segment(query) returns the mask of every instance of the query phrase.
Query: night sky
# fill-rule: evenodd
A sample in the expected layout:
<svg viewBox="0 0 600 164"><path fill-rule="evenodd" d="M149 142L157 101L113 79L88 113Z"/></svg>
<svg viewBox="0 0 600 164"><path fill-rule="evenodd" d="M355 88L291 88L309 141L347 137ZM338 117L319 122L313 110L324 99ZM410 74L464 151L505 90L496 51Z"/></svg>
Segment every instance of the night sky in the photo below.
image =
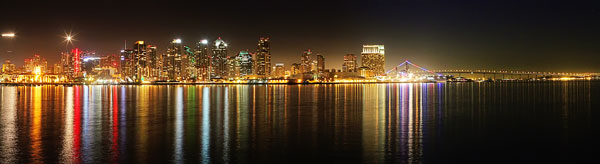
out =
<svg viewBox="0 0 600 164"><path fill-rule="evenodd" d="M37 2L33 1L11 2L0 2L0 32L16 32L17 37L13 39L2 38L0 46L0 60L9 59L21 66L24 58L39 53L52 64L59 60L59 53L65 50L63 34L71 30L76 34L74 46L87 50L94 50L100 54L117 54L123 48L125 39L128 46L132 46L134 41L141 40L157 45L160 53L165 52L168 44L173 38L181 38L185 44L192 45L202 39L214 40L220 35L229 45L229 56L241 50L255 51L258 37L271 36L272 63L285 63L287 67L294 62L299 62L302 51L309 48L325 56L327 68L341 69L344 54L353 53L359 56L362 44L384 44L386 49L386 69L391 68L406 59L432 69L496 69L546 71L600 72L600 1L489 1L485 0L463 1L317 1L264 1L244 2L212 0L207 2L143 1L99 1L90 2L78 1L71 2L67 1Z"/></svg>

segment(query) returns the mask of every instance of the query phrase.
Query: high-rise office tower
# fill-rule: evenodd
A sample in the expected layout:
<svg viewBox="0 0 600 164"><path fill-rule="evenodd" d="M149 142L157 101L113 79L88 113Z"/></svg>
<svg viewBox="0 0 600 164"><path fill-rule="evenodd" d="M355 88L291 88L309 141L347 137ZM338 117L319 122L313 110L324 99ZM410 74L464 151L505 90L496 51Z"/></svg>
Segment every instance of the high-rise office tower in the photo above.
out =
<svg viewBox="0 0 600 164"><path fill-rule="evenodd" d="M167 75L169 80L181 80L182 74L182 63L183 47L181 39L174 39L171 43L167 50L167 69L168 75Z"/></svg>
<svg viewBox="0 0 600 164"><path fill-rule="evenodd" d="M163 54L159 55L159 66L157 66L161 69L158 71L160 71L158 79L161 80L169 80L169 73L170 69L169 64L171 63L169 59L169 57L167 53L161 53Z"/></svg>
<svg viewBox="0 0 600 164"><path fill-rule="evenodd" d="M33 54L35 55L31 58L27 58L24 60L24 64L25 72L29 73L34 72L36 68L40 70L43 73L45 73L47 69L47 62L45 58L39 57L41 56L37 54Z"/></svg>
<svg viewBox="0 0 600 164"><path fill-rule="evenodd" d="M133 76L132 65L133 67L133 58L134 50L132 49L123 49L125 50L121 50L121 55L120 72L123 78L131 80L135 80L130 78Z"/></svg>
<svg viewBox="0 0 600 164"><path fill-rule="evenodd" d="M300 73L310 72L311 71L312 59L312 53L310 49L304 51L301 57L300 69Z"/></svg>
<svg viewBox="0 0 600 164"><path fill-rule="evenodd" d="M60 63L62 65L62 69L60 73L63 75L66 75L67 77L71 77L72 73L71 65L72 65L70 58L70 54L66 52L62 52L61 54L61 58Z"/></svg>
<svg viewBox="0 0 600 164"><path fill-rule="evenodd" d="M372 70L375 75L380 76L384 75L385 55L384 45L363 45L363 49L361 55L362 65L363 67L367 67L371 70Z"/></svg>
<svg viewBox="0 0 600 164"><path fill-rule="evenodd" d="M73 48L71 52L71 59L73 64L72 65L73 72L72 76L75 77L81 77L82 75L81 67L82 59L82 55L81 57L82 52L80 49L76 48Z"/></svg>
<svg viewBox="0 0 600 164"><path fill-rule="evenodd" d="M16 71L16 66L13 64L12 64L10 60L5 60L5 62L6 63L2 64L2 73L9 74L14 73L15 69Z"/></svg>
<svg viewBox="0 0 600 164"><path fill-rule="evenodd" d="M342 66L343 73L344 72L356 72L357 70L357 63L356 59L357 59L355 55L353 54L348 54L344 56L344 62Z"/></svg>
<svg viewBox="0 0 600 164"><path fill-rule="evenodd" d="M290 74L293 75L299 74L302 73L301 70L301 64L297 63L293 63L292 65L291 63L290 70Z"/></svg>
<svg viewBox="0 0 600 164"><path fill-rule="evenodd" d="M248 53L248 51L240 51L236 57L236 60L239 64L239 71L240 76L252 75L253 74L254 62L252 58L251 54Z"/></svg>
<svg viewBox="0 0 600 164"><path fill-rule="evenodd" d="M255 66L255 71L256 75L269 75L271 71L271 63L270 42L270 38L268 37L261 37L259 40L257 48Z"/></svg>
<svg viewBox="0 0 600 164"><path fill-rule="evenodd" d="M158 77L160 70L159 66L160 56L157 55L157 47L152 45L148 45L146 48L147 59L148 59L146 63L148 72L145 76L154 78Z"/></svg>
<svg viewBox="0 0 600 164"><path fill-rule="evenodd" d="M209 79L210 72L209 72L211 64L210 57L209 53L208 40L202 40L196 44L196 48L195 49L194 54L196 58L196 63L195 67L196 67L198 73L197 78L203 81L205 81Z"/></svg>
<svg viewBox="0 0 600 164"><path fill-rule="evenodd" d="M276 78L281 78L285 76L285 67L283 63L278 63L273 67L273 71L272 76Z"/></svg>
<svg viewBox="0 0 600 164"><path fill-rule="evenodd" d="M227 66L227 43L223 41L219 36L217 40L216 39L212 48L212 52L213 52L211 60L212 60L211 65L212 63L211 78L222 78L227 75L226 64Z"/></svg>
<svg viewBox="0 0 600 164"><path fill-rule="evenodd" d="M195 79L197 75L197 72L195 68L196 64L196 59L197 59L194 52L191 47L187 46L183 46L182 65L182 79L185 80Z"/></svg>
<svg viewBox="0 0 600 164"><path fill-rule="evenodd" d="M136 41L133 46L133 54L132 61L130 66L131 70L131 77L130 77L133 81L138 82L143 78L145 73L148 72L146 65L147 59L147 55L146 53L147 49L146 44L142 41Z"/></svg>
<svg viewBox="0 0 600 164"><path fill-rule="evenodd" d="M324 57L320 54L317 54L316 57L316 68L317 66L316 71L319 73L323 73L323 72L325 69L325 61Z"/></svg>
<svg viewBox="0 0 600 164"><path fill-rule="evenodd" d="M234 79L240 76L240 64L236 57L234 56L229 56L227 57L226 66L226 70L227 74L226 77L230 79Z"/></svg>

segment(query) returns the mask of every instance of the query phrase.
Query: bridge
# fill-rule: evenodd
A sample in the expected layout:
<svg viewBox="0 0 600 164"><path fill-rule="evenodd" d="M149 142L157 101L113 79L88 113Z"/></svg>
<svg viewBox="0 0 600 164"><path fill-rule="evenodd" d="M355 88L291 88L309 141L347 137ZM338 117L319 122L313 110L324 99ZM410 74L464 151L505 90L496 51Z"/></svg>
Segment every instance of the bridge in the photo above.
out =
<svg viewBox="0 0 600 164"><path fill-rule="evenodd" d="M413 63L408 60L405 60L405 61L393 68L393 69L386 71L386 75L390 76L391 75L402 76L406 76L411 73L421 73L430 74L436 76L444 76L443 74L432 71L425 68L417 65ZM413 72L409 72L409 66L412 66L418 68L418 70Z"/></svg>
<svg viewBox="0 0 600 164"><path fill-rule="evenodd" d="M517 75L519 79L525 78L554 77L599 77L600 73L579 73L557 72L547 72L525 71L503 70L485 70L481 69L477 70L465 69L452 69L430 70L415 64L408 60L405 61L385 72L387 76L396 77L405 77L412 74L431 76L443 76L456 75L459 77L466 74L471 75L475 74L484 76L482 78L490 78L497 79L500 75L503 80L507 75L509 78L513 78ZM413 70L409 70L410 66L417 68ZM491 77L487 77L488 74Z"/></svg>

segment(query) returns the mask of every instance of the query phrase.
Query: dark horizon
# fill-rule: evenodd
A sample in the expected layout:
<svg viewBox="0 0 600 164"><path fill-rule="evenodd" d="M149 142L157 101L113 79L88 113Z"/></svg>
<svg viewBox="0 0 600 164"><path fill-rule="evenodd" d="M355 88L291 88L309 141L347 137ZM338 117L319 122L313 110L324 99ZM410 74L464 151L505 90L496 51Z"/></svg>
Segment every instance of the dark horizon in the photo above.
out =
<svg viewBox="0 0 600 164"><path fill-rule="evenodd" d="M291 63L299 62L302 51L308 48L325 56L326 68L340 69L344 55L350 53L360 55L362 44L384 44L386 49L386 70L408 59L432 69L493 69L570 72L600 72L600 65L596 64L600 57L600 43L597 39L600 35L600 8L597 2L588 1L570 2L546 1L509 2L501 1L421 2L405 1L397 2L377 1L361 2L331 1L327 2L309 1L281 2L277 1L243 2L230 1L224 2L211 1L202 3L182 2L162 2L146 1L148 3L111 1L97 2L29 2L3 2L0 13L0 32L15 32L17 37L13 39L2 38L0 46L2 50L0 61L8 59L20 66L24 58L39 54L53 64L59 60L59 53L65 50L63 34L71 30L77 34L75 46L85 50L92 50L101 55L118 54L126 39L128 47L138 40L157 45L160 53L165 53L167 44L174 38L181 38L185 44L192 45L203 39L215 40L220 35L230 46L228 54L233 55L242 50L255 51L259 36L269 36L272 40L272 63L285 63L287 68ZM5 52L12 49L12 53Z"/></svg>

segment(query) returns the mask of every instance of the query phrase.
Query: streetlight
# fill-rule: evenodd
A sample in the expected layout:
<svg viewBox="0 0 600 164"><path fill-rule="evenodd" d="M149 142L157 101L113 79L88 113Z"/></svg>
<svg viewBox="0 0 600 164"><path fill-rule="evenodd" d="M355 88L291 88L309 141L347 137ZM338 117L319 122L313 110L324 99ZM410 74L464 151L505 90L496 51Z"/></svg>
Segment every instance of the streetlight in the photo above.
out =
<svg viewBox="0 0 600 164"><path fill-rule="evenodd" d="M68 34L65 30L64 34L63 39L64 37L64 41L62 41L66 43L66 46L70 45L69 44L73 45L73 41L78 41L75 38L75 36L78 34L73 34L72 31L69 31Z"/></svg>
<svg viewBox="0 0 600 164"><path fill-rule="evenodd" d="M69 34L65 34L64 38L66 39L63 41L67 43L67 45L69 44L73 44L73 41L75 41L74 36L74 35Z"/></svg>
<svg viewBox="0 0 600 164"><path fill-rule="evenodd" d="M3 33L2 36L3 37L11 38L15 37L15 33Z"/></svg>
<svg viewBox="0 0 600 164"><path fill-rule="evenodd" d="M16 36L15 33L3 33L1 36L4 38L14 38Z"/></svg>
<svg viewBox="0 0 600 164"><path fill-rule="evenodd" d="M181 43L183 41L180 39L174 39L172 43Z"/></svg>

